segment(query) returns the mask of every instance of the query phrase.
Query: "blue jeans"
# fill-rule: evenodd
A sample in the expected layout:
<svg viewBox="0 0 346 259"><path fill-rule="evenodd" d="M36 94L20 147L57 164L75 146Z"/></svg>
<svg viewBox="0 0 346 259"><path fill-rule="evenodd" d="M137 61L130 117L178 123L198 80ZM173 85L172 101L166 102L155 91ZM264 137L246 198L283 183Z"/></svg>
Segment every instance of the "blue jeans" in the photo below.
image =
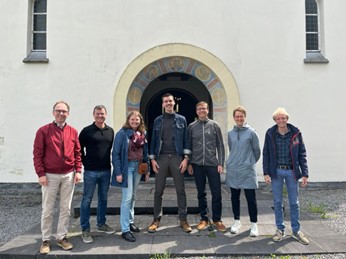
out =
<svg viewBox="0 0 346 259"><path fill-rule="evenodd" d="M300 228L300 224L299 220L300 216L298 196L298 182L295 178L294 173L290 170L277 169L277 178L272 178L272 189L274 201L274 208L276 225L278 229L283 231L285 228L283 210L283 184L285 183L287 191L290 209L290 217L292 232L297 233Z"/></svg>
<svg viewBox="0 0 346 259"><path fill-rule="evenodd" d="M192 164L195 180L196 186L198 193L197 197L198 199L199 209L200 215L202 220L208 221L208 216L207 195L205 190L207 177L208 179L209 187L211 192L212 198L212 221L221 221L222 207L221 184L220 174L217 170L217 166L203 166Z"/></svg>
<svg viewBox="0 0 346 259"><path fill-rule="evenodd" d="M138 174L138 161L129 161L128 168L128 187L123 187L122 190L122 196L120 216L120 221L122 232L123 233L130 231L130 227L129 225L134 223L134 214L135 200L138 187L140 180L142 175Z"/></svg>
<svg viewBox="0 0 346 259"><path fill-rule="evenodd" d="M90 229L90 221L89 223L90 215L90 206L97 184L98 186L98 196L97 219L97 226L105 225L106 219L107 197L110 183L111 172L109 169L104 171L84 171L84 184L83 197L81 202L80 217L80 222L82 231Z"/></svg>

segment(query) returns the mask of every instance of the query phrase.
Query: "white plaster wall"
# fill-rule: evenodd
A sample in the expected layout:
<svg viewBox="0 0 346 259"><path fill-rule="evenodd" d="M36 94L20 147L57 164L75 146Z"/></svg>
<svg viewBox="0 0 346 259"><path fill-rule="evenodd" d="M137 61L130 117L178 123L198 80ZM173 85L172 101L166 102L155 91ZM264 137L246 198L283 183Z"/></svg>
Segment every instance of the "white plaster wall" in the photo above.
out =
<svg viewBox="0 0 346 259"><path fill-rule="evenodd" d="M304 0L269 0L265 1L243 0L227 0L207 1L179 0L171 1L149 0L144 1L126 0L121 1L107 0L100 2L89 0L48 0L48 37L47 48L48 64L25 64L21 61L26 57L28 1L22 0L0 1L0 47L2 51L0 61L0 182L29 182L37 180L32 163L32 146L35 133L39 127L53 120L52 106L56 100L63 99L71 104L71 112L68 122L79 130L92 122L92 109L97 104L105 104L109 111L108 122L111 126L115 124L112 119L117 110L112 101L117 83L128 65L144 52L159 45L170 43L182 43L194 45L206 50L224 62L237 82L241 103L248 109L248 121L257 131L263 144L265 130L274 124L270 116L277 106L285 106L291 115L291 122L301 128L306 142L312 181L346 181L346 171L344 164L346 141L343 137L346 127L340 115L345 111L344 104L345 89L344 70L346 57L344 49L346 38L342 28L346 21L342 12L346 6L346 2L342 0L324 1L325 54L330 64L304 64L305 36ZM259 162L258 171L261 176L261 166Z"/></svg>

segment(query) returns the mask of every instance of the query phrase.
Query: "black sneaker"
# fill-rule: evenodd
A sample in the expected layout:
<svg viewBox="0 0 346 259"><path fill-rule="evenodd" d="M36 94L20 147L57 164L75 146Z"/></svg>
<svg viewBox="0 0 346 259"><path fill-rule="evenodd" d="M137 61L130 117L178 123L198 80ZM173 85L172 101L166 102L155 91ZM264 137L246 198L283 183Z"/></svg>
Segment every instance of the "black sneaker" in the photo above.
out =
<svg viewBox="0 0 346 259"><path fill-rule="evenodd" d="M135 242L136 240L136 239L130 231L128 232L122 233L122 238L129 242Z"/></svg>
<svg viewBox="0 0 346 259"><path fill-rule="evenodd" d="M130 230L133 232L140 232L140 230L135 224L131 223L130 226Z"/></svg>

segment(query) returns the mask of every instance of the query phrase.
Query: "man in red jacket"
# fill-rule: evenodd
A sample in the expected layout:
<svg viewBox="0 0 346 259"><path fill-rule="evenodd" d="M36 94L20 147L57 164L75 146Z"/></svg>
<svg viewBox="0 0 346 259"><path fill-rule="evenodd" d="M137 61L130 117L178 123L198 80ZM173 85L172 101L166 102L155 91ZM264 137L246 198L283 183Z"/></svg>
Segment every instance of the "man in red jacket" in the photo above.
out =
<svg viewBox="0 0 346 259"><path fill-rule="evenodd" d="M66 124L66 120L69 114L70 107L65 101L58 101L53 107L53 115L55 119L53 122L41 127L37 132L34 142L33 157L35 170L39 178L38 182L42 187L42 215L41 220L42 244L40 248L40 254L46 254L50 252L50 242L52 234L52 227L54 207L56 199L58 193L60 193L60 201L59 216L57 230L57 245L65 250L69 250L74 247L67 239L71 205L75 183L78 183L81 179L81 153L77 130Z"/></svg>

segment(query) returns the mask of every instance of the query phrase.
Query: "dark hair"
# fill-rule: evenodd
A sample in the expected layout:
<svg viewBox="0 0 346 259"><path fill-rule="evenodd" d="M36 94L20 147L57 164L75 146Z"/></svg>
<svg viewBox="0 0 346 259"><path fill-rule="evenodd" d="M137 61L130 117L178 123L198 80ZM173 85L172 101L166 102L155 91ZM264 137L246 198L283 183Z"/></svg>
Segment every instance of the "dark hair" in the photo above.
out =
<svg viewBox="0 0 346 259"><path fill-rule="evenodd" d="M103 105L96 105L94 108L93 112L94 114L96 110L100 110L104 109L107 114L107 110L105 106Z"/></svg>
<svg viewBox="0 0 346 259"><path fill-rule="evenodd" d="M163 102L163 99L166 97L171 97L169 96L175 97L170 93L166 93L164 94L163 94L161 98Z"/></svg>

